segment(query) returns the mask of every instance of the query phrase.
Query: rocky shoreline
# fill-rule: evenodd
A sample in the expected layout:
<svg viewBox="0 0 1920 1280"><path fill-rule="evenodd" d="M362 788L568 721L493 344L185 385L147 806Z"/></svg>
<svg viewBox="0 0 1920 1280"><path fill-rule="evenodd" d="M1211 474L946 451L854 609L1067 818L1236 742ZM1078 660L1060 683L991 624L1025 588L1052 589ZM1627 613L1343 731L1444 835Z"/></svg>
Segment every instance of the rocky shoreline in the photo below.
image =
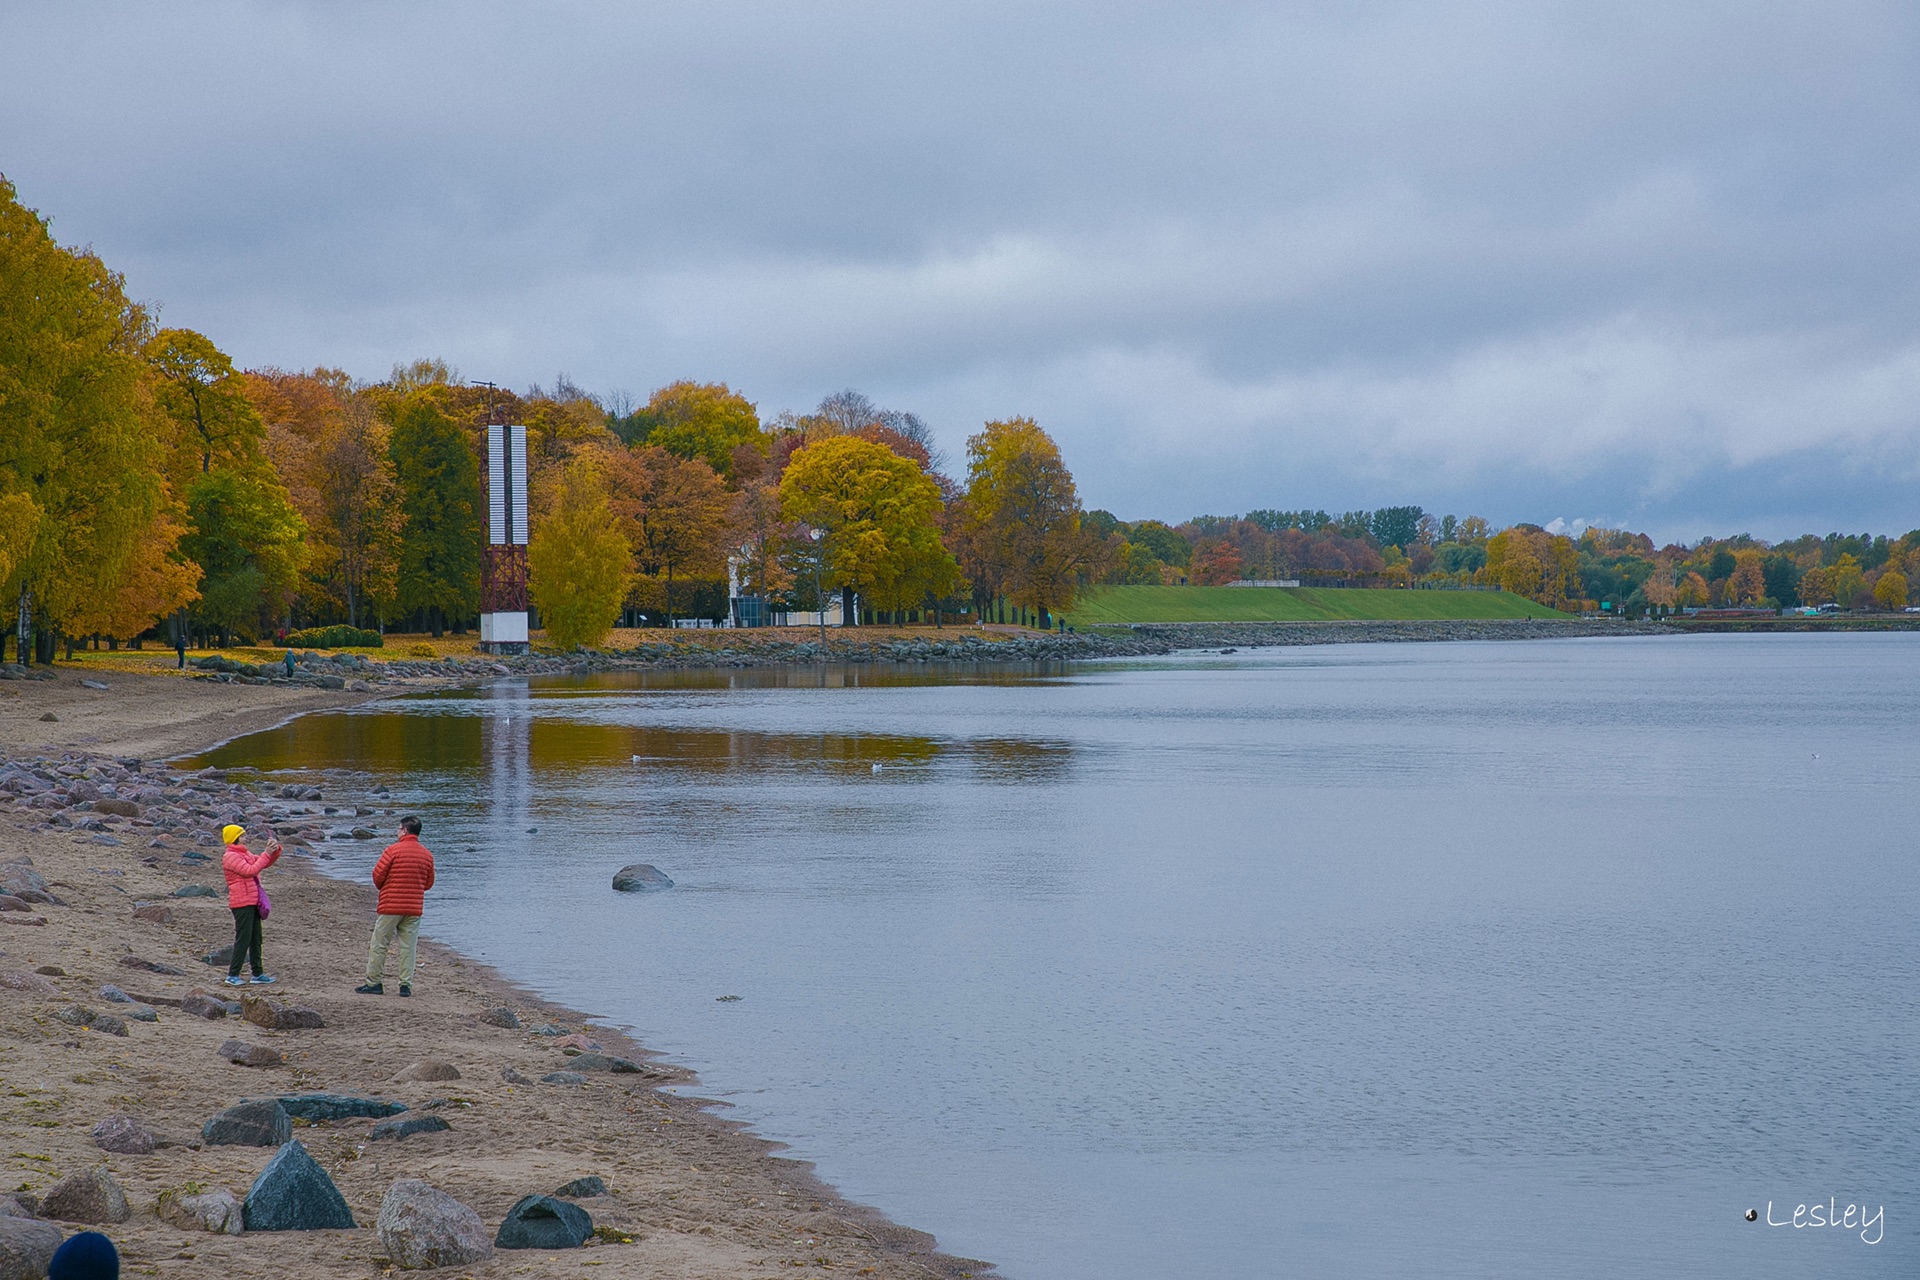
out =
<svg viewBox="0 0 1920 1280"><path fill-rule="evenodd" d="M988 1265L938 1254L930 1238L847 1201L698 1100L667 1089L693 1079L610 1027L539 999L447 948L424 941L412 1000L354 996L372 912L371 889L320 875L325 839L372 839L396 820L382 789L251 784L217 770L184 772L125 757L65 750L0 757L0 1064L9 1087L0 1107L14 1192L0 1197L0 1280L44 1275L45 1259L67 1233L90 1224L114 1237L130 1275L380 1276L397 1267L449 1266L469 1278L576 1275L581 1265L615 1265L618 1274L730 1277L786 1275L793 1266L845 1268L853 1275L970 1277ZM223 986L229 923L215 831L228 820L247 826L256 844L276 831L291 851L266 877L275 902L264 949L275 986Z"/></svg>
<svg viewBox="0 0 1920 1280"><path fill-rule="evenodd" d="M564 655L405 657L371 659L359 653L299 652L292 677L280 663L253 664L214 653L189 660L196 679L226 683L304 686L360 693L390 683L608 671L805 665L815 663L976 663L1017 664L1164 655L1184 650L1368 643L1561 639L1570 637L1676 634L1676 629L1660 623L1594 619L1546 620L1516 619L1320 622L1143 624L1068 632L1004 634L955 628L947 631L829 631L826 639L796 638L794 630L740 630L694 633L699 639L678 637L623 648Z"/></svg>

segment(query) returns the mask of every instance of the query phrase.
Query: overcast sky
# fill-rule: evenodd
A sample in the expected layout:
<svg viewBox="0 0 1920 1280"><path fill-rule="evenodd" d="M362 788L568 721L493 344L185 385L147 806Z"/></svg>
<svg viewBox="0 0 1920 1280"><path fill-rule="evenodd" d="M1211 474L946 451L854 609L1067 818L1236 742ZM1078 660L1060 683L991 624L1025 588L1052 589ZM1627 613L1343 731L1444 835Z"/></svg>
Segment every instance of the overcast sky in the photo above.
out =
<svg viewBox="0 0 1920 1280"><path fill-rule="evenodd" d="M1087 504L1132 517L1408 503L1495 519L1623 524L1665 537L1920 527L1920 8L1867 2L1245 4L449 3L0 3L0 167L66 244L91 244L168 323L203 330L245 366L339 366L369 380L420 354L517 388L564 373L589 390L637 396L678 377L731 383L770 417L849 386L929 420L955 455L984 419L1030 414L1059 439Z"/></svg>

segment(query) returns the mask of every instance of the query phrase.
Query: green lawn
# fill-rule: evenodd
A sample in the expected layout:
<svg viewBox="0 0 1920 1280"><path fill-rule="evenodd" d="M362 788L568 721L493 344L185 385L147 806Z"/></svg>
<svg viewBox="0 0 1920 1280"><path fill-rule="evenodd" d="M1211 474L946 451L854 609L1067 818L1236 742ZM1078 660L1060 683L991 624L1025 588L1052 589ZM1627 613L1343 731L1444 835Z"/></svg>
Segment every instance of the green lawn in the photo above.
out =
<svg viewBox="0 0 1920 1280"><path fill-rule="evenodd" d="M1092 589L1067 616L1070 624L1079 627L1133 623L1182 622L1562 618L1570 616L1507 592L1425 590L1166 586L1119 586Z"/></svg>

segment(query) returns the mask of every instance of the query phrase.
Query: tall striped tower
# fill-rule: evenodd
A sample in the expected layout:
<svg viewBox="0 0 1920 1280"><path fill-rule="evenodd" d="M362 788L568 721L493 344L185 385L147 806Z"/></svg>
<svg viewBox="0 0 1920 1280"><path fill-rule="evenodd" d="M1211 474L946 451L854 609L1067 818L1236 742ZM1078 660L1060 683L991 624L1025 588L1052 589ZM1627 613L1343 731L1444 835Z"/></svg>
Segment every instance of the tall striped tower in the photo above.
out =
<svg viewBox="0 0 1920 1280"><path fill-rule="evenodd" d="M528 517L526 428L522 425L490 424L487 428L488 456L488 543L484 549L480 648L495 653L528 653L529 646L527 571Z"/></svg>

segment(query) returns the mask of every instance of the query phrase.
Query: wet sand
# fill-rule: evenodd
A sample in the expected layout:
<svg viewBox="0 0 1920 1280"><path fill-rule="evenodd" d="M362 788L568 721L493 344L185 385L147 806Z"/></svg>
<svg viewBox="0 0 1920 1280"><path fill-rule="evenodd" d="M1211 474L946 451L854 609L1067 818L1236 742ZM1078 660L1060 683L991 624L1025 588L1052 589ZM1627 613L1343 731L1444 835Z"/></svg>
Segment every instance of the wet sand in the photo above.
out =
<svg viewBox="0 0 1920 1280"><path fill-rule="evenodd" d="M591 1174L605 1178L611 1194L579 1202L616 1238L571 1251L511 1250L443 1274L482 1277L578 1275L582 1265L646 1277L773 1277L804 1267L883 1277L969 1276L986 1265L935 1254L932 1239L847 1202L724 1116L723 1106L661 1091L692 1078L611 1029L588 1026L582 1014L540 1001L488 968L423 939L413 998L357 996L374 909L372 888L326 878L305 854L292 854L265 875L274 899L264 955L279 984L247 991L319 1011L324 1028L272 1031L232 1017L206 1021L168 1005L197 989L238 997L200 957L232 937L218 865L183 863L182 851L219 852L194 838L236 804L264 831L267 806L245 788L151 764L316 709L360 702L379 694L225 685L161 676L105 675L108 691L87 689L65 668L57 681L0 684L0 779L10 762L64 779L86 773L150 795L139 818L30 804L31 796L0 794L0 863L25 857L63 903L0 914L0 975L51 969L52 994L0 988L0 1129L5 1129L6 1189L40 1194L62 1177L103 1163L127 1193L132 1219L102 1226L121 1246L128 1275L277 1275L297 1280L391 1274L373 1223L385 1191L396 1179L419 1177L476 1209L491 1233L515 1200ZM203 1122L240 1099L323 1091L386 1098L448 1121L449 1130L374 1141L371 1119L320 1121L294 1132L333 1177L361 1226L354 1230L221 1236L165 1224L153 1212L160 1191L192 1182L243 1196L271 1149L201 1144ZM568 1069L563 1039L532 1032L553 1023L641 1066L639 1073L587 1072L584 1085L510 1083ZM124 1038L56 1018L75 1004L100 1015L126 1011L98 994L105 983L154 1001L158 1022L126 1021ZM110 1114L135 1116L164 1143L149 1155L106 1154L90 1140L92 1125ZM280 1051L286 1064L262 1069L231 1064L217 1050L231 1037ZM394 1076L424 1058L453 1064L458 1080L400 1083ZM366 797L326 795L325 804L366 809L360 821L385 833L395 820ZM480 1013L504 1005L517 1013L520 1030L482 1023ZM217 888L217 898L172 898L187 883ZM168 920L134 919L141 902L165 904ZM145 824L179 817L189 824L172 833Z"/></svg>

